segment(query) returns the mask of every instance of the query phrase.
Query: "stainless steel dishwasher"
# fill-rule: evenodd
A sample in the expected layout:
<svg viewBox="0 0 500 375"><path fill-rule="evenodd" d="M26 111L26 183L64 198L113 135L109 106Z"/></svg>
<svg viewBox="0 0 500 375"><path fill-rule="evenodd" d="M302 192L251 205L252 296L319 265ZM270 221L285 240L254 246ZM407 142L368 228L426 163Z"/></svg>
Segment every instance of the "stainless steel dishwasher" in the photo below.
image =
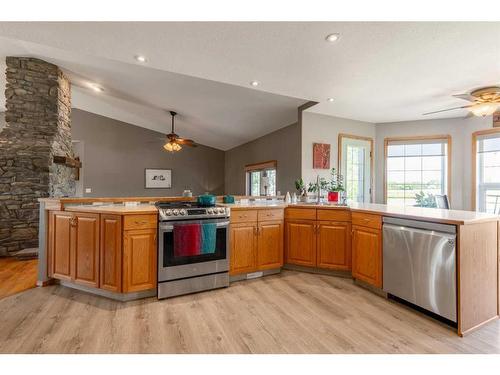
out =
<svg viewBox="0 0 500 375"><path fill-rule="evenodd" d="M383 288L385 292L411 303L456 323L456 226L385 217L383 221Z"/></svg>

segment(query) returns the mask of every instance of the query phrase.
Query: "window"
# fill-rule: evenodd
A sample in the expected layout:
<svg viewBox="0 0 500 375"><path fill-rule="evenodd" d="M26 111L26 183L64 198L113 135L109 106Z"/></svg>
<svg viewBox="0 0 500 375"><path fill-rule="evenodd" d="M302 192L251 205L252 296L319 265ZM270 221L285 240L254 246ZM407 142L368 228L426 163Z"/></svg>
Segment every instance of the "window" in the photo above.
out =
<svg viewBox="0 0 500 375"><path fill-rule="evenodd" d="M372 154L373 140L369 138L339 134L339 145L340 159L339 167L340 173L344 178L344 182L347 200L357 202L371 202L371 182Z"/></svg>
<svg viewBox="0 0 500 375"><path fill-rule="evenodd" d="M492 129L490 130L477 132L473 134L473 160L475 164L475 176L473 176L473 193L473 200L474 198L473 206L479 211L497 214L500 214L500 129Z"/></svg>
<svg viewBox="0 0 500 375"><path fill-rule="evenodd" d="M276 181L277 161L269 161L267 162L248 165L245 167L246 177L246 195L255 196L275 196L277 192Z"/></svg>
<svg viewBox="0 0 500 375"><path fill-rule="evenodd" d="M449 190L450 175L449 166L449 153L451 146L451 136L436 136L412 138L385 138L385 164L386 168L385 195L387 204L406 206L433 206L434 202L433 196L446 194L450 197Z"/></svg>

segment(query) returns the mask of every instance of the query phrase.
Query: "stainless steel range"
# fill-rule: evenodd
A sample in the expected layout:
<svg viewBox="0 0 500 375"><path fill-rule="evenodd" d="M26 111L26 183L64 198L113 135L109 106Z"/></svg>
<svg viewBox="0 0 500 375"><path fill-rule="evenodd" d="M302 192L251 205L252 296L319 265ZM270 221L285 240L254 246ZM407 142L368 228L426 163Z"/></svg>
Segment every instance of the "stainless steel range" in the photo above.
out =
<svg viewBox="0 0 500 375"><path fill-rule="evenodd" d="M194 202L159 202L155 205L159 209L158 262L158 299L218 288L229 286L229 225L230 209L222 206L204 207Z"/></svg>

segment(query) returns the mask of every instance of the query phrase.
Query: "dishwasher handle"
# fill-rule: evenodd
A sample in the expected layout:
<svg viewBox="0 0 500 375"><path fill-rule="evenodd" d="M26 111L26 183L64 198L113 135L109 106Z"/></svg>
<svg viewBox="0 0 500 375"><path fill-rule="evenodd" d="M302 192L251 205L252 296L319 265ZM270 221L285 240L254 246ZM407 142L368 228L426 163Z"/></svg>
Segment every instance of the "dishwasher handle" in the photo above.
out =
<svg viewBox="0 0 500 375"><path fill-rule="evenodd" d="M450 245L455 245L456 241L456 234L433 230L417 228L413 227L396 225L384 223L383 226L383 230L389 230L409 232L418 233L430 236L442 237L447 239Z"/></svg>

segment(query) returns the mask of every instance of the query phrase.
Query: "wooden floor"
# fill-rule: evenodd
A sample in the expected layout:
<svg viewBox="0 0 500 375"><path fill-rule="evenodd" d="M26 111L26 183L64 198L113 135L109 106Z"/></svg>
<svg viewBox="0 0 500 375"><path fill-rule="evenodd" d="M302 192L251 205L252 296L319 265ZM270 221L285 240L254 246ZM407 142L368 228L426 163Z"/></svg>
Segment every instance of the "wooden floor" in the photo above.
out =
<svg viewBox="0 0 500 375"><path fill-rule="evenodd" d="M125 303L118 302L55 285L26 291L0 300L0 352L5 353L500 353L500 322L497 320L464 338L459 338L453 330L429 318L359 287L350 280L329 276L286 271L279 275L234 283L229 288L159 301L155 298Z"/></svg>
<svg viewBox="0 0 500 375"><path fill-rule="evenodd" d="M30 260L18 260L12 257L4 257L0 259L0 299L13 294L18 293L27 289L34 288L36 285L38 259Z"/></svg>

